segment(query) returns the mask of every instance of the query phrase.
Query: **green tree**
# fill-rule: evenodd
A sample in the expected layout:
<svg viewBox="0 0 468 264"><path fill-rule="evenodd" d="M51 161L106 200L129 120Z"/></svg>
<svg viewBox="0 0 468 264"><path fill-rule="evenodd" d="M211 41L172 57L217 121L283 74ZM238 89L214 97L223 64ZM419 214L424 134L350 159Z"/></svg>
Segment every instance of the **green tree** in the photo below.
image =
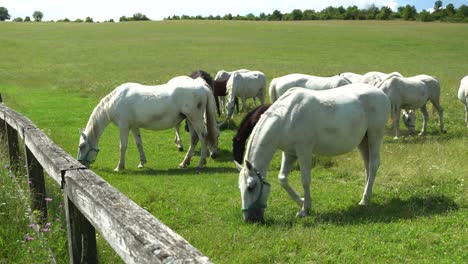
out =
<svg viewBox="0 0 468 264"><path fill-rule="evenodd" d="M434 20L433 16L428 11L424 10L420 12L418 16L420 21L425 22L429 22Z"/></svg>
<svg viewBox="0 0 468 264"><path fill-rule="evenodd" d="M40 11L34 11L33 16L32 14L34 21L38 22L42 21L43 17L43 13Z"/></svg>
<svg viewBox="0 0 468 264"><path fill-rule="evenodd" d="M461 5L456 11L456 16L462 18L468 18L468 6L464 5Z"/></svg>
<svg viewBox="0 0 468 264"><path fill-rule="evenodd" d="M389 20L392 13L392 11L389 7L383 6L380 11L378 15L377 14L377 19L382 20Z"/></svg>
<svg viewBox="0 0 468 264"><path fill-rule="evenodd" d="M29 16L26 16L24 20L24 22L30 22L31 20Z"/></svg>
<svg viewBox="0 0 468 264"><path fill-rule="evenodd" d="M455 13L455 8L453 4L451 3L447 5L445 9L447 13L448 16L453 16Z"/></svg>
<svg viewBox="0 0 468 264"><path fill-rule="evenodd" d="M88 17L85 18L85 22L89 23L93 23L93 19L92 18L88 16Z"/></svg>
<svg viewBox="0 0 468 264"><path fill-rule="evenodd" d="M282 20L283 16L283 14L278 10L274 10L274 11L270 17L270 20L274 21L278 21Z"/></svg>
<svg viewBox="0 0 468 264"><path fill-rule="evenodd" d="M303 18L303 14L302 10L298 9L294 9L291 14L291 19L294 20L302 20Z"/></svg>
<svg viewBox="0 0 468 264"><path fill-rule="evenodd" d="M304 10L303 15L303 20L314 20L318 19L316 12L313 10L307 9L309 10Z"/></svg>
<svg viewBox="0 0 468 264"><path fill-rule="evenodd" d="M401 16L404 20L415 20L417 12L415 7L413 6L407 5L403 8Z"/></svg>
<svg viewBox="0 0 468 264"><path fill-rule="evenodd" d="M23 19L20 17L18 17L12 20L15 22L23 22Z"/></svg>
<svg viewBox="0 0 468 264"><path fill-rule="evenodd" d="M146 21L150 20L147 16L141 13L135 13L133 16L133 20L136 21Z"/></svg>
<svg viewBox="0 0 468 264"><path fill-rule="evenodd" d="M11 17L9 13L7 8L4 7L0 7L0 21L2 21L9 20Z"/></svg>
<svg viewBox="0 0 468 264"><path fill-rule="evenodd" d="M443 4L443 2L439 0L437 1L435 1L434 6L434 12L436 12L436 13L440 11Z"/></svg>

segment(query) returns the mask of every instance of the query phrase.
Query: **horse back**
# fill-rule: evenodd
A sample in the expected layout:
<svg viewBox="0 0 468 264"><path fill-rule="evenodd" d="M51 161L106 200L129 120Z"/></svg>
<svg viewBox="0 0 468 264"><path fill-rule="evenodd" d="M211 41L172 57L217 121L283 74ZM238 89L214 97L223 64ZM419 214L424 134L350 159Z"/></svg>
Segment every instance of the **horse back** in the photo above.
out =
<svg viewBox="0 0 468 264"><path fill-rule="evenodd" d="M355 148L362 140L366 133L370 133L382 136L390 111L390 104L385 94L374 87L363 84L353 84L344 87L322 91L313 91L304 89L292 88L276 101L265 114L270 115L275 114L281 117L283 123L281 127L288 136L283 138L282 144L284 148L296 144L309 145L316 153L326 155L336 155L348 152Z"/></svg>

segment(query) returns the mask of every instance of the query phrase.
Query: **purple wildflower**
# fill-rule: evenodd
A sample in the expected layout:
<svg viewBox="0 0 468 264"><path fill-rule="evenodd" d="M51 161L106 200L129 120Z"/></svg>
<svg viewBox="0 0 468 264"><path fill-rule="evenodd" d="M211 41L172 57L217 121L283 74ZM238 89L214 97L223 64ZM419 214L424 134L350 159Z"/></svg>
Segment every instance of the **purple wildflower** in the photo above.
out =
<svg viewBox="0 0 468 264"><path fill-rule="evenodd" d="M35 226L35 224L33 223L31 224L29 224L30 229L31 228L34 228Z"/></svg>
<svg viewBox="0 0 468 264"><path fill-rule="evenodd" d="M45 200L47 203L52 201L52 198L46 197Z"/></svg>
<svg viewBox="0 0 468 264"><path fill-rule="evenodd" d="M29 242L30 241L34 240L34 237L33 237L28 234L26 234L25 237L25 241Z"/></svg>

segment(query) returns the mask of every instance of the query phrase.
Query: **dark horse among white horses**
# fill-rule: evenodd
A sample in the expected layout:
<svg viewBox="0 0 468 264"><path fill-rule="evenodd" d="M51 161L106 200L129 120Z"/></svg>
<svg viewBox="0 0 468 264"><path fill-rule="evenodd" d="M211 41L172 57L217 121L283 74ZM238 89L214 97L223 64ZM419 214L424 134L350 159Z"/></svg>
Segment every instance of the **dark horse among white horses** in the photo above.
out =
<svg viewBox="0 0 468 264"><path fill-rule="evenodd" d="M188 166L197 142L201 140L201 158L198 167L202 168L206 162L207 150L207 144L213 154L217 152L218 138L219 133L216 122L214 97L207 83L201 78L194 79L183 76L167 84L152 86L148 86L135 83L127 83L118 87L102 99L94 109L85 128L81 133L80 138L78 156L77 160L88 167L97 157L99 139L107 125L111 122L118 126L120 131L120 159L115 171L125 169L125 154L127 146L129 132L132 131L140 156L140 163L137 167L143 167L147 161L143 148L140 132L140 128L155 130L161 130L173 128L186 118L190 129L191 139L191 145L183 161L179 166L184 167Z"/></svg>
<svg viewBox="0 0 468 264"><path fill-rule="evenodd" d="M311 207L310 186L311 178L312 154L327 155L337 155L346 153L358 147L364 162L366 174L366 183L363 195L359 204L363 205L367 203L371 197L373 184L380 162L380 148L385 128L390 112L390 103L388 98L381 90L366 84L352 84L330 90L314 91L301 88L292 88L277 100L261 117L256 125L248 142L243 166L236 164L240 171L239 178L239 185L242 203L242 209L245 221L264 221L264 211L270 190L270 186L266 176L269 164L277 148L283 150L281 170L278 177L281 185L298 205L303 208L296 214L300 217L308 215ZM288 183L288 175L297 159L299 162L304 193L303 200L299 195Z"/></svg>

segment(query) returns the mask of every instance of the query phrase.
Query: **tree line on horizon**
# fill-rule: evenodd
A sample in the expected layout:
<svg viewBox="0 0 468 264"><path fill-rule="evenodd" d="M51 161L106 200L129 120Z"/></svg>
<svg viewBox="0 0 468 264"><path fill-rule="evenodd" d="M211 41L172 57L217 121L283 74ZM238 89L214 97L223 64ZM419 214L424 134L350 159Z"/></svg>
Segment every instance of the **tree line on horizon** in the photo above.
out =
<svg viewBox="0 0 468 264"><path fill-rule="evenodd" d="M414 5L399 6L395 12L389 7L384 6L380 8L372 4L368 7L360 10L356 5L345 8L343 6L337 7L330 6L318 12L311 9L302 10L297 8L288 13L282 13L278 10L275 10L271 13L267 14L262 12L257 16L251 13L244 16L238 15L227 14L223 16L217 15L215 16L211 15L204 17L200 15L195 16L181 15L183 16L173 15L163 19L166 20L239 20L262 21L289 21L312 20L384 20L401 19L409 21L413 20L417 20L425 22L435 21L448 22L468 22L468 6L463 4L457 8L451 3L443 7L443 2L439 0L434 3L433 11L423 10L418 13ZM121 16L118 22L137 21L151 21L148 17L141 13L137 13L130 17ZM84 20L79 18L73 21L67 18L58 20L55 22L83 22L94 23L94 19L88 16ZM0 7L0 21L9 20L11 17L8 12L8 8ZM34 21L41 22L44 15L41 11L35 11L32 15ZM30 16L24 18L18 17L13 19L14 22L27 22L32 21ZM111 19L102 22L115 22Z"/></svg>
<svg viewBox="0 0 468 264"><path fill-rule="evenodd" d="M356 5L345 8L343 6L337 7L330 6L318 12L314 10L310 9L303 10L299 9L295 9L288 13L282 13L278 10L275 10L271 13L267 14L262 12L257 16L251 13L244 16L238 15L227 14L223 16L218 15L216 16L211 15L204 17L200 15L194 16L183 15L181 16L174 15L163 19L166 20L240 20L263 21L289 21L312 20L384 20L401 19L409 21L416 20L427 22L438 20L444 22L468 22L468 6L462 5L457 8L451 3L447 5L443 8L443 1L435 1L433 11L423 10L418 13L414 5L399 6L395 12L389 7L384 6L380 8L372 4L368 7L360 10Z"/></svg>

